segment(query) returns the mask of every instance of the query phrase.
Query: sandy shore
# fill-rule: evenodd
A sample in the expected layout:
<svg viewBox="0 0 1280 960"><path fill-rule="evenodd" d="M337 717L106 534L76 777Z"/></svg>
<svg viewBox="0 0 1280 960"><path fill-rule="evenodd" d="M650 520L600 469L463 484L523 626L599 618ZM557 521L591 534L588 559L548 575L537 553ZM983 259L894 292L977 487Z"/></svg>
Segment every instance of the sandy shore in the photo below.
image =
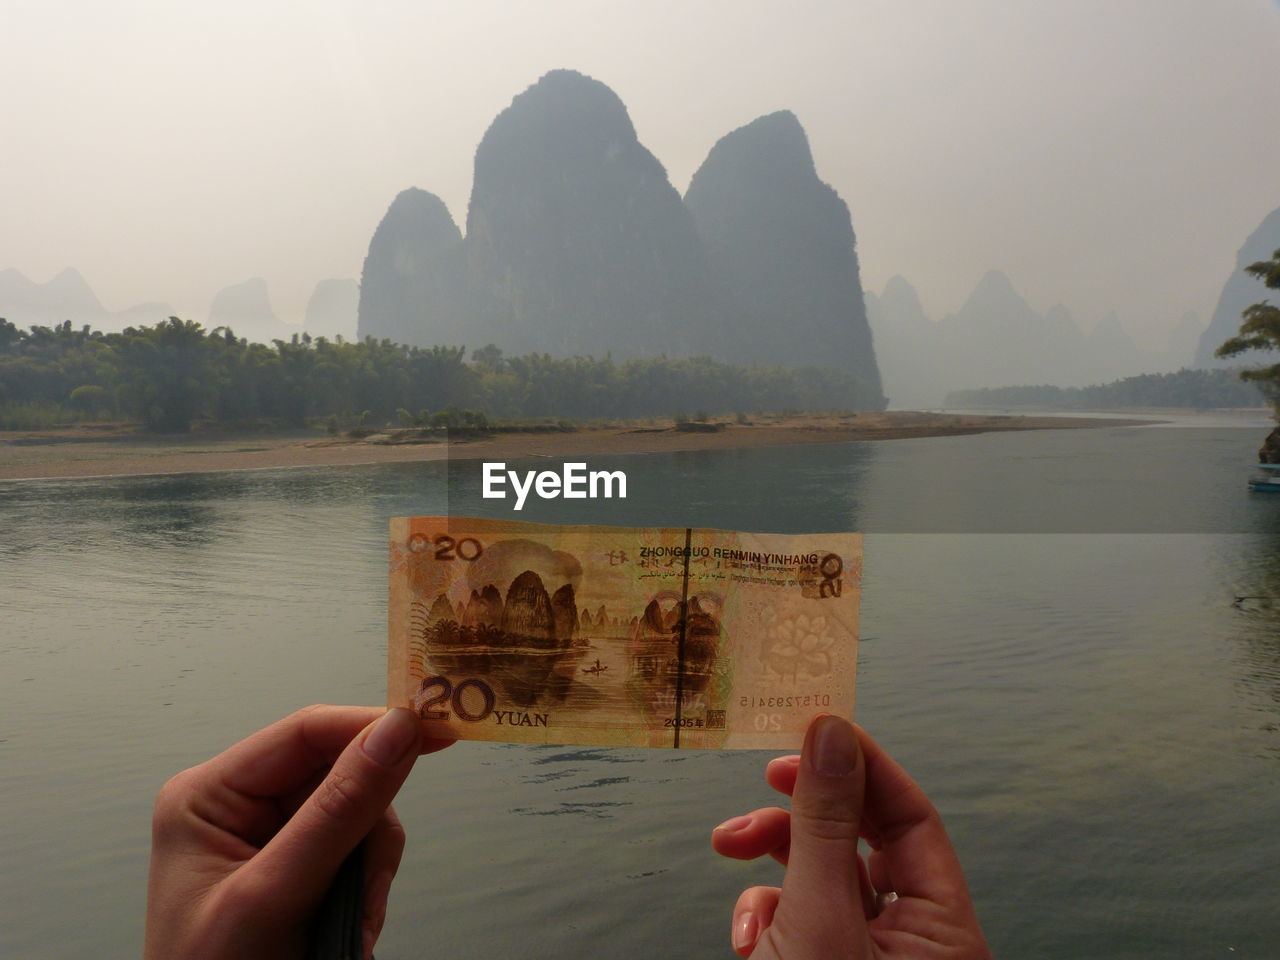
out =
<svg viewBox="0 0 1280 960"><path fill-rule="evenodd" d="M0 432L0 480L162 474L310 466L331 466L446 459L514 460L523 457L591 456L595 454L642 453L947 436L1011 430L1074 429L1131 425L1151 421L1027 416L966 416L896 411L837 415L763 416L746 425L730 423L715 432L682 432L666 421L583 427L573 432L500 434L482 439L408 442L411 432L383 434L359 440L333 439L308 433L223 435L219 434L155 437L117 429L74 428L44 432Z"/></svg>

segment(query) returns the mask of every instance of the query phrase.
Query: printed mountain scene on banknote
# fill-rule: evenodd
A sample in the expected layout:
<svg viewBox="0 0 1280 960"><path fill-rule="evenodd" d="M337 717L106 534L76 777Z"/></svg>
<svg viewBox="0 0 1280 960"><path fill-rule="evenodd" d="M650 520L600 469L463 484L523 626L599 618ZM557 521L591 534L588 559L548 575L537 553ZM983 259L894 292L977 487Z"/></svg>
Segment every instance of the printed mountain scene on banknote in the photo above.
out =
<svg viewBox="0 0 1280 960"><path fill-rule="evenodd" d="M819 713L853 714L862 547L860 534L760 534L709 529L555 526L486 519L421 517L392 519L390 536L388 703L414 709L429 736L512 742L712 749L798 749L809 721Z"/></svg>

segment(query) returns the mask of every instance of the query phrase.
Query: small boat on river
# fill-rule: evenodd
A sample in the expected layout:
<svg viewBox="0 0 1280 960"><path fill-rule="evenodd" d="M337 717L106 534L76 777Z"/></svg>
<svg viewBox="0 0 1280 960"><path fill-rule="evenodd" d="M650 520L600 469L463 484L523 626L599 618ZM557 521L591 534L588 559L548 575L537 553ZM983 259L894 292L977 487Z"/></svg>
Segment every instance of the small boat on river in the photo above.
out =
<svg viewBox="0 0 1280 960"><path fill-rule="evenodd" d="M1280 493L1280 464L1257 464L1259 473L1248 481L1249 490L1256 492L1271 492Z"/></svg>

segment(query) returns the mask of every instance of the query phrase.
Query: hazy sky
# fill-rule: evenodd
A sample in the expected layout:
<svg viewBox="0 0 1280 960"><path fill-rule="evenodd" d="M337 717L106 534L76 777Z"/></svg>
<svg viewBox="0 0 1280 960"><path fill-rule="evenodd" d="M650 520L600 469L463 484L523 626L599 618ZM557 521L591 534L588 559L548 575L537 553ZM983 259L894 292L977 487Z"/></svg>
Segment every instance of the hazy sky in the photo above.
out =
<svg viewBox="0 0 1280 960"><path fill-rule="evenodd" d="M573 67L610 85L627 104L641 140L663 162L681 192L717 138L763 113L790 107L808 130L819 173L851 206L866 288L878 291L895 272L910 278L933 317L956 309L985 270L1002 267L1037 310L1065 302L1086 329L1112 308L1136 335L1155 334L1188 308L1207 318L1240 244L1280 199L1280 6L1273 0L855 0L821 2L544 0L521 2L389 0L220 0L203 4L168 0L0 0L1 263L42 282L67 265L78 267L110 310L158 299L201 321L216 290L255 275L266 277L278 316L297 321L318 279L358 276L371 233L396 192L412 184L439 194L463 225L475 146L496 113L549 68Z"/></svg>

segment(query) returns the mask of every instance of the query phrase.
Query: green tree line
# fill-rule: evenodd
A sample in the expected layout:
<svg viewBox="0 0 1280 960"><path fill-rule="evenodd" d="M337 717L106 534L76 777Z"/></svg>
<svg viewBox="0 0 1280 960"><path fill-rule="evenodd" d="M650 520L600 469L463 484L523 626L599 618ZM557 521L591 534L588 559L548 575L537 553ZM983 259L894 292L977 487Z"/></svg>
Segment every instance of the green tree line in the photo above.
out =
<svg viewBox="0 0 1280 960"><path fill-rule="evenodd" d="M618 362L609 357L554 358L542 353L507 358L493 345L478 350L468 359L464 348L407 346L372 338L357 342L298 335L269 344L253 343L222 327L210 332L194 321L173 319L112 334L64 324L23 330L0 318L0 428L49 426L76 420L134 420L159 433L187 431L197 421L228 423L270 422L298 426L323 418L384 422L440 423L441 412L468 408L494 418L671 416L689 410L716 412L876 408L880 397L857 378L833 369L734 366L705 357L673 358L664 356Z"/></svg>
<svg viewBox="0 0 1280 960"><path fill-rule="evenodd" d="M1241 382L1236 370L1183 369L1172 373L1137 375L1105 384L1082 387L1060 387L1048 385L1030 385L953 391L946 396L945 406L963 408L989 408L1032 407L1064 410L1127 407L1178 407L1202 409L1254 407L1265 405L1264 396L1254 384Z"/></svg>

